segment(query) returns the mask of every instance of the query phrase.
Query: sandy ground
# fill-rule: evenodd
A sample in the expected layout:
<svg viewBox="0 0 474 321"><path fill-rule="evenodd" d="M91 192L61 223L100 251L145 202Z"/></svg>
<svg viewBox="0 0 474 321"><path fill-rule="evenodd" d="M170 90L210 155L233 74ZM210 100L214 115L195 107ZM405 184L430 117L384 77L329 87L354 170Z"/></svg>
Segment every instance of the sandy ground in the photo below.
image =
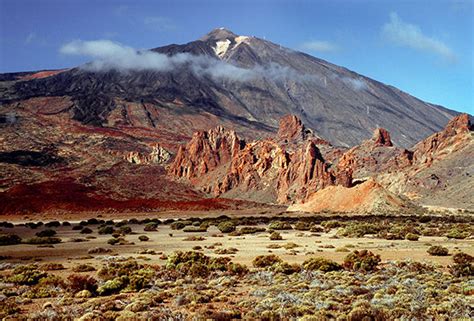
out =
<svg viewBox="0 0 474 321"><path fill-rule="evenodd" d="M171 229L169 225L159 225L158 231L148 232L143 231L144 225L131 225L134 234L126 236L126 240L135 244L110 246L107 241L112 235L99 235L97 231L98 225L89 226L94 232L90 234L81 234L77 231L72 230L70 226L65 227L61 226L55 229L63 242L50 248L24 244L0 247L0 256L10 257L2 262L34 262L34 261L63 263L67 268L80 263L88 263L95 265L102 263L111 254L101 255L89 255L88 250L95 247L111 248L113 254L128 257L137 257L153 264L163 264L165 260L160 258L161 254L169 254L178 250L191 250L196 246L201 246L206 255L217 256L214 249L222 249L235 248L239 250L232 256L235 262L250 264L255 256L273 253L278 255L290 263L294 262L301 263L310 256L321 256L341 262L348 252L340 252L335 249L346 247L350 250L357 249L368 249L381 255L382 261L391 260L412 259L418 261L431 261L445 266L451 263L451 257L436 257L428 255L426 251L430 245L442 245L448 248L451 253L462 251L474 256L474 240L454 240L443 237L420 237L419 241L398 240L394 241L368 237L360 238L334 238L335 228L329 233L316 234L292 230L282 231L283 241L270 241L268 232L242 236L233 236L223 235L215 226L211 226L206 233L188 233ZM24 238L34 236L41 228L33 230L26 227L16 226L12 228L3 228L3 232L14 233ZM268 245L284 245L291 242L299 246L289 250L282 248L269 250ZM70 241L71 238L85 238L89 236L94 236L89 241L79 243ZM202 236L206 239L202 241L189 241L183 240L190 236ZM153 255L142 255L137 253L145 249L153 250L159 254ZM142 242L137 238L141 235L146 235L151 239L146 242ZM214 245L213 249L205 248Z"/></svg>

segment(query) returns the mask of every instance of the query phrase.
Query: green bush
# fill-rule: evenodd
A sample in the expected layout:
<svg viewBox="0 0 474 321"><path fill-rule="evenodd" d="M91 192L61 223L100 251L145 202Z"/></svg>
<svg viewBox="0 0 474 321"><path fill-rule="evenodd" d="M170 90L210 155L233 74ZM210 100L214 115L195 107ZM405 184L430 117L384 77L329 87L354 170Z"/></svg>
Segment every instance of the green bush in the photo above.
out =
<svg viewBox="0 0 474 321"><path fill-rule="evenodd" d="M110 245L114 245L120 242L120 239L118 238L112 238L110 239L106 242Z"/></svg>
<svg viewBox="0 0 474 321"><path fill-rule="evenodd" d="M356 250L346 256L344 260L343 267L349 270L357 271L361 271L368 272L377 270L377 266L381 261L380 256L375 254L370 251L366 250L362 250L360 251Z"/></svg>
<svg viewBox="0 0 474 321"><path fill-rule="evenodd" d="M45 227L57 227L61 226L61 223L58 221L52 221L47 223L46 222Z"/></svg>
<svg viewBox="0 0 474 321"><path fill-rule="evenodd" d="M409 240L410 241L417 241L419 240L419 236L415 234L411 233L407 233L409 234L406 234L405 239Z"/></svg>
<svg viewBox="0 0 474 321"><path fill-rule="evenodd" d="M430 255L435 256L445 256L449 255L449 250L446 248L442 246L431 246L427 251Z"/></svg>
<svg viewBox="0 0 474 321"><path fill-rule="evenodd" d="M34 265L20 265L15 268L12 276L8 280L14 284L23 285L33 285L38 284L41 279L48 275L43 271L38 270L38 266Z"/></svg>
<svg viewBox="0 0 474 321"><path fill-rule="evenodd" d="M145 235L140 235L139 238L140 241L145 242L149 240L149 237Z"/></svg>
<svg viewBox="0 0 474 321"><path fill-rule="evenodd" d="M269 238L271 239L269 240L281 240L283 239L280 233L275 231L271 233Z"/></svg>
<svg viewBox="0 0 474 321"><path fill-rule="evenodd" d="M114 294L119 292L126 287L128 282L128 278L125 276L121 276L123 277L118 277L111 280L106 281L106 282L97 288L97 293L102 296L104 296Z"/></svg>
<svg viewBox="0 0 474 321"><path fill-rule="evenodd" d="M281 273L289 275L295 273L297 273L301 271L301 267L297 264L290 264L287 262L280 262L272 265L270 268L273 272L277 273Z"/></svg>
<svg viewBox="0 0 474 321"><path fill-rule="evenodd" d="M184 229L183 227L183 232L207 232L207 228L209 227L205 224L198 226L186 226Z"/></svg>
<svg viewBox="0 0 474 321"><path fill-rule="evenodd" d="M87 264L81 264L72 268L72 271L75 272L88 272L97 270L92 266Z"/></svg>
<svg viewBox="0 0 474 321"><path fill-rule="evenodd" d="M0 246L2 246L20 244L22 240L18 235L12 234L6 234L4 235L0 235Z"/></svg>
<svg viewBox="0 0 474 321"><path fill-rule="evenodd" d="M93 233L92 229L88 228L89 227L84 227L81 231L80 233L83 234L89 234Z"/></svg>
<svg viewBox="0 0 474 321"><path fill-rule="evenodd" d="M274 230L291 230L292 228L290 224L291 223L280 221L274 221L269 224L268 228Z"/></svg>
<svg viewBox="0 0 474 321"><path fill-rule="evenodd" d="M295 230L308 231L311 229L311 224L309 222L303 221L299 221L295 224L294 228Z"/></svg>
<svg viewBox="0 0 474 321"><path fill-rule="evenodd" d="M342 223L336 220L329 220L327 221L323 221L320 225L327 229L337 228L342 226Z"/></svg>
<svg viewBox="0 0 474 321"><path fill-rule="evenodd" d="M62 265L64 264L56 263L46 263L42 265L41 264L41 269L45 271L56 270L62 270L66 268Z"/></svg>
<svg viewBox="0 0 474 321"><path fill-rule="evenodd" d="M277 263L281 263L282 259L276 255L272 254L270 255L262 255L255 257L253 261L252 262L253 266L259 268L264 268L269 267Z"/></svg>
<svg viewBox="0 0 474 321"><path fill-rule="evenodd" d="M343 228L345 229L340 230L338 233L339 236L350 237L359 237L357 238L363 237L367 234L376 234L383 228L380 226L375 224L367 223L350 223Z"/></svg>
<svg viewBox="0 0 474 321"><path fill-rule="evenodd" d="M56 237L34 237L24 240L24 243L29 244L39 245L40 244L56 244L61 242L61 239Z"/></svg>
<svg viewBox="0 0 474 321"><path fill-rule="evenodd" d="M470 236L470 232L466 231L463 231L456 228L452 228L446 235L447 237L451 239L464 239Z"/></svg>
<svg viewBox="0 0 474 321"><path fill-rule="evenodd" d="M450 271L454 276L459 277L468 276L466 277L473 276L474 276L474 257L468 254L462 252L460 253L456 253L452 258L454 263L451 267L450 265Z"/></svg>
<svg viewBox="0 0 474 321"><path fill-rule="evenodd" d="M302 265L303 269L311 271L320 270L318 271L326 272L337 271L342 269L341 265L331 260L320 257L316 257L305 260Z"/></svg>
<svg viewBox="0 0 474 321"><path fill-rule="evenodd" d="M37 237L51 237L57 234L56 231L49 229L45 229L45 230L38 232L35 234Z"/></svg>
<svg viewBox="0 0 474 321"><path fill-rule="evenodd" d="M261 232L265 232L267 230L264 228L252 226L245 226L227 234L230 236L239 236L247 234L253 234Z"/></svg>
<svg viewBox="0 0 474 321"><path fill-rule="evenodd" d="M123 234L124 235L131 234L132 232L132 228L128 226L121 226L119 229L119 233Z"/></svg>
<svg viewBox="0 0 474 321"><path fill-rule="evenodd" d="M146 224L144 228L144 231L156 231L158 226L159 225L155 222L150 222Z"/></svg>
<svg viewBox="0 0 474 321"><path fill-rule="evenodd" d="M236 225L231 221L225 221L220 223L219 223L217 227L222 233L227 233L234 232L236 229Z"/></svg>
<svg viewBox="0 0 474 321"><path fill-rule="evenodd" d="M113 234L115 232L115 228L114 230L113 226L107 225L103 226L102 226L98 229L98 233L102 235L107 234Z"/></svg>
<svg viewBox="0 0 474 321"><path fill-rule="evenodd" d="M312 226L311 224L310 232L315 233L319 233L324 232L324 230L322 226L317 225L313 224Z"/></svg>
<svg viewBox="0 0 474 321"><path fill-rule="evenodd" d="M86 275L74 274L72 274L68 276L67 281L67 287L74 293L85 290L89 291L92 293L96 292L97 286L97 280L90 276Z"/></svg>
<svg viewBox="0 0 474 321"><path fill-rule="evenodd" d="M173 230L180 230L189 225L192 225L192 222L190 221L176 221L170 224L170 228Z"/></svg>

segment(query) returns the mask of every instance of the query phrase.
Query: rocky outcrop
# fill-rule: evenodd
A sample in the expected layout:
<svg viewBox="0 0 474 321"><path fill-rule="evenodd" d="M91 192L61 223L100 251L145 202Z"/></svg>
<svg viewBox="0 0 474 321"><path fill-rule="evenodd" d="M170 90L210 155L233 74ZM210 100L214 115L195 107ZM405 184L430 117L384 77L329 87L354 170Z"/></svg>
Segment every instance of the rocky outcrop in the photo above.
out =
<svg viewBox="0 0 474 321"><path fill-rule="evenodd" d="M340 186L330 186L311 195L305 203L291 205L287 211L321 212L326 211L337 212L366 213L373 213L377 214L391 212L398 212L409 209L414 209L415 207L412 203L390 192L385 189L373 179L369 180L351 188Z"/></svg>
<svg viewBox="0 0 474 321"><path fill-rule="evenodd" d="M375 145L380 146L389 146L387 147L393 146L390 136L389 132L386 129L382 128L378 128L376 129L375 129L372 140L374 141Z"/></svg>
<svg viewBox="0 0 474 321"><path fill-rule="evenodd" d="M170 167L169 171L174 177L192 179L201 176L215 169L221 165L230 162L233 158L244 146L245 142L238 137L234 131L228 131L220 126L216 128L206 131L196 132L190 141L185 147L181 146L178 151L176 157Z"/></svg>
<svg viewBox="0 0 474 321"><path fill-rule="evenodd" d="M167 163L170 159L172 155L169 151L158 145L152 145L151 147L152 149L150 153L142 153L133 151L128 153L123 157L129 162L135 164L143 165L156 164L163 164Z"/></svg>
<svg viewBox="0 0 474 321"><path fill-rule="evenodd" d="M435 161L442 158L451 153L463 148L467 142L472 140L472 136L469 133L474 130L468 114L461 114L450 121L443 130L432 135L414 146L414 157L415 163L419 166L430 166Z"/></svg>
<svg viewBox="0 0 474 321"><path fill-rule="evenodd" d="M361 145L355 146L343 154L340 158L337 165L340 171L346 170L351 171L356 178L363 178L376 175L377 173L384 172L396 171L411 165L412 164L413 154L411 151L393 146L389 132L382 128L377 128L374 132L373 137L369 140L364 141Z"/></svg>
<svg viewBox="0 0 474 321"><path fill-rule="evenodd" d="M281 118L278 134L275 139L267 139L246 144L243 148L235 148L238 144L238 139L221 128L218 130L220 137L229 137L221 141L225 144L215 144L211 134L197 133L188 144L180 149L175 160L170 168L171 174L176 177L184 177L190 179L203 190L216 196L222 195L234 198L247 198L264 202L288 203L298 200L303 200L311 193L330 185L339 184L350 187L352 183L352 174L349 168L339 171L331 168L331 164L324 158L318 145L322 140L307 130L299 119L292 114ZM328 148L329 144L323 141L324 148Z"/></svg>

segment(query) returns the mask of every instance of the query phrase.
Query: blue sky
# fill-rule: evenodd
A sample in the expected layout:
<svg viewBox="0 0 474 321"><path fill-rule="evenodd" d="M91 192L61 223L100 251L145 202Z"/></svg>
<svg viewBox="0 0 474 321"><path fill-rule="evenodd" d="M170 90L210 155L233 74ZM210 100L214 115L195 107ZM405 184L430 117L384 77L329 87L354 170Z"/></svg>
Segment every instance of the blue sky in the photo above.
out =
<svg viewBox="0 0 474 321"><path fill-rule="evenodd" d="M241 35L251 35L266 39L290 48L303 51L398 88L426 101L474 114L474 0L375 1L354 0L300 1L283 0L225 1L175 1L50 0L0 0L0 72L22 71L71 67L85 62L91 58L66 55L60 52L60 48L72 41L111 40L133 48L151 48L173 43L184 43L197 39L215 27L225 27Z"/></svg>

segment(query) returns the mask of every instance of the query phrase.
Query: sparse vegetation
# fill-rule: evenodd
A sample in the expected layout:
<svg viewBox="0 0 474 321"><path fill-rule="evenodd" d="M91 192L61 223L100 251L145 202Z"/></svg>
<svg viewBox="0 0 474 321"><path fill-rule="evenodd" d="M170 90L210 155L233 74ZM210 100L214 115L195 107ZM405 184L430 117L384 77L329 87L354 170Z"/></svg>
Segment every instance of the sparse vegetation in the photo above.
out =
<svg viewBox="0 0 474 321"><path fill-rule="evenodd" d="M435 256L446 256L449 254L449 250L445 247L441 246L431 246L427 251L430 255Z"/></svg>
<svg viewBox="0 0 474 321"><path fill-rule="evenodd" d="M341 265L333 261L320 257L314 257L316 258L311 258L303 262L302 266L304 270L313 271L318 270L324 272L338 271L342 269Z"/></svg>
<svg viewBox="0 0 474 321"><path fill-rule="evenodd" d="M223 233L228 233L233 232L237 229L236 228L235 224L231 221L226 221L219 223L217 227Z"/></svg>
<svg viewBox="0 0 474 321"><path fill-rule="evenodd" d="M271 233L269 237L271 241L272 240L281 240L283 239L280 233L279 233L275 231Z"/></svg>
<svg viewBox="0 0 474 321"><path fill-rule="evenodd" d="M357 271L370 272L376 270L378 265L381 260L380 255L377 255L367 250L356 250L346 256L344 260L343 267L347 269Z"/></svg>
<svg viewBox="0 0 474 321"><path fill-rule="evenodd" d="M20 244L22 241L21 237L17 236L19 235L11 234L7 234L3 235L0 235L0 246L11 245Z"/></svg>

